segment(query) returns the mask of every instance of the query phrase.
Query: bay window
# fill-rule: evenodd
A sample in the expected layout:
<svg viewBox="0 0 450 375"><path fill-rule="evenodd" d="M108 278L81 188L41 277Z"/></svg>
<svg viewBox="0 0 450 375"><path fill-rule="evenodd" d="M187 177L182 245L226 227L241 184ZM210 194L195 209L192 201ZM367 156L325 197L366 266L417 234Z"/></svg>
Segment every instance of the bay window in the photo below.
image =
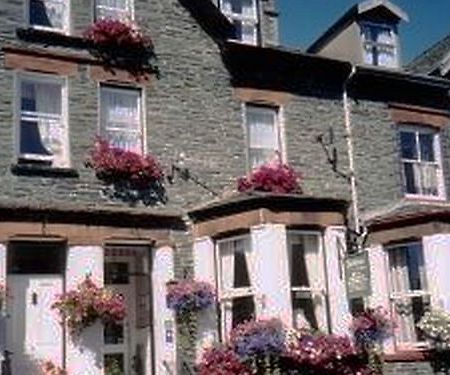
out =
<svg viewBox="0 0 450 375"><path fill-rule="evenodd" d="M221 314L221 321L222 337L226 338L231 329L238 324L250 319L255 318L255 297L254 288L255 284L254 275L254 259L255 255L251 245L250 236L246 235L218 241L217 248L219 291L219 298Z"/></svg>
<svg viewBox="0 0 450 375"><path fill-rule="evenodd" d="M280 158L281 148L279 118L279 109L275 107L245 104L245 118L247 135L248 151L248 161L249 171L263 164Z"/></svg>
<svg viewBox="0 0 450 375"><path fill-rule="evenodd" d="M432 197L443 197L443 178L440 158L439 135L435 130L425 127L412 127L403 127L400 131L400 142L401 154L404 182L404 190L407 195L412 195Z"/></svg>
<svg viewBox="0 0 450 375"><path fill-rule="evenodd" d="M43 75L28 75L18 76L17 85L18 90L16 103L18 121L17 154L20 163L37 163L55 167L68 167L69 161L67 118L67 98L66 81L61 78Z"/></svg>
<svg viewBox="0 0 450 375"><path fill-rule="evenodd" d="M326 328L325 287L324 265L321 244L321 236L317 233L312 233L296 231L288 231L288 248L290 279L291 298L292 302L293 324L294 328L310 328L322 330Z"/></svg>
<svg viewBox="0 0 450 375"><path fill-rule="evenodd" d="M95 14L96 20L105 19L110 19L126 21L128 20L132 20L134 15L134 9L133 0L95 0Z"/></svg>
<svg viewBox="0 0 450 375"><path fill-rule="evenodd" d="M389 258L390 276L390 296L393 313L397 323L398 327L395 333L396 344L400 347L416 346L424 342L424 337L416 326L427 309L429 309L430 297L427 287L424 261L423 248L421 242L413 242L394 246L387 249Z"/></svg>
<svg viewBox="0 0 450 375"><path fill-rule="evenodd" d="M137 153L142 154L144 150L143 135L143 118L141 106L141 91L136 89L123 88L107 86L100 86L100 133L101 137L109 141L113 146Z"/></svg>
<svg viewBox="0 0 450 375"><path fill-rule="evenodd" d="M258 15L257 0L220 0L220 7L224 15L228 17L235 27L236 31L236 39L245 43L254 45L257 43L258 35Z"/></svg>
<svg viewBox="0 0 450 375"><path fill-rule="evenodd" d="M398 67L398 59L396 30L394 26L388 25L368 23L361 24L361 26L363 41L363 52L364 62L371 65L389 67Z"/></svg>
<svg viewBox="0 0 450 375"><path fill-rule="evenodd" d="M61 32L68 32L69 28L69 24L70 0L28 0L27 5L27 11L28 25L34 28Z"/></svg>

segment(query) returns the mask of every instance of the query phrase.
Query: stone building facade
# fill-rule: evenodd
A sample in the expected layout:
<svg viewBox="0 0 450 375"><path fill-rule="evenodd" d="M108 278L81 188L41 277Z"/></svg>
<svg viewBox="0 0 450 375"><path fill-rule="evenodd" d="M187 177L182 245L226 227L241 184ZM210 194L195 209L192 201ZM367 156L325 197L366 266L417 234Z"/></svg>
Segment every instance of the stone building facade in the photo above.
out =
<svg viewBox="0 0 450 375"><path fill-rule="evenodd" d="M13 373L34 374L36 361L50 359L77 375L102 374L109 360L117 360L126 375L183 373L210 340L223 338L240 317L279 315L287 326L295 326L306 315L313 318L310 324L332 332L347 332L350 312L342 270L347 244L355 245L347 228L368 227L373 293L364 303L391 305L381 297L389 292L383 277L387 245L411 238L418 224L427 247L438 247L440 235L445 243L446 188L449 181L448 82L395 70L358 66L346 61L279 48L277 15L275 0L249 1L248 13L227 1L189 0L126 1L133 7L108 10L117 15L124 11L153 42L158 73L151 71L138 79L123 67L109 67L90 53L81 35L107 7L104 1L37 2L49 7L46 13L31 13L36 1L15 0L4 4L0 25L0 169L0 280L18 298L7 300L4 318L7 335L5 349L11 351ZM105 193L103 185L85 163L97 135L108 136L102 121L103 110L124 118L123 111L137 111L140 153L152 152L164 167L166 201L149 207L139 202L132 206ZM250 254L245 261L250 284L245 293L218 287L221 319L212 311L198 319L196 340L186 353L177 341L175 316L166 306L166 283L171 279L192 276L217 284L240 253ZM59 324L50 307L53 295L75 288L88 274L99 285L107 284L125 296L129 315L120 332L109 333L99 323L88 328L77 342ZM423 124L439 131L442 184L433 205L413 197L405 198L398 124ZM276 154L302 173L303 196L236 195L236 180L259 163L260 150L267 161ZM40 133L48 120L46 111L55 116L62 148L60 164L54 149L42 151L43 139L29 138L23 127L32 122ZM320 270L301 291L289 284L294 247L309 250L308 271ZM387 344L387 356L399 367L403 361L426 361L426 350L400 350L395 341ZM437 272L437 289L430 291L432 302L450 308L450 295ZM267 135L259 145L253 131L262 115ZM103 108L116 92L119 110ZM427 214L431 209L434 216L410 216L417 211ZM272 264L272 252L279 254L279 263ZM29 318L37 331L23 324ZM442 261L449 256L439 247ZM429 257L430 266L441 259ZM47 322L39 319L46 314L52 317ZM134 98L131 105L122 95ZM53 102L41 98L48 94Z"/></svg>

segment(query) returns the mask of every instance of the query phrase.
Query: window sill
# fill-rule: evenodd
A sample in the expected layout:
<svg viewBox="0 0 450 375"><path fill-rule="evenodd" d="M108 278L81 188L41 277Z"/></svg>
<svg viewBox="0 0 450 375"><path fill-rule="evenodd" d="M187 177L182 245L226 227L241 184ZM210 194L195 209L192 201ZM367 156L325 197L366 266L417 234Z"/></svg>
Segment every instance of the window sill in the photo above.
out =
<svg viewBox="0 0 450 375"><path fill-rule="evenodd" d="M416 348L418 349L401 350L391 354L385 354L384 358L385 358L386 362L413 362L428 361L430 358L430 351L426 349L420 349Z"/></svg>
<svg viewBox="0 0 450 375"><path fill-rule="evenodd" d="M58 30L47 30L30 27L26 28L16 28L16 34L19 39L27 42L34 43L44 44L46 46L50 46L69 47L74 48L85 49L89 47L88 43L81 37L65 34Z"/></svg>
<svg viewBox="0 0 450 375"><path fill-rule="evenodd" d="M34 176L38 177L61 178L78 178L79 174L77 170L70 168L57 168L45 165L31 164L25 164L21 163L11 165L11 171L14 175L34 177Z"/></svg>
<svg viewBox="0 0 450 375"><path fill-rule="evenodd" d="M446 198L440 195L438 196L426 195L406 194L404 196L406 200L417 201L428 201L432 202L441 201L441 202L446 201Z"/></svg>

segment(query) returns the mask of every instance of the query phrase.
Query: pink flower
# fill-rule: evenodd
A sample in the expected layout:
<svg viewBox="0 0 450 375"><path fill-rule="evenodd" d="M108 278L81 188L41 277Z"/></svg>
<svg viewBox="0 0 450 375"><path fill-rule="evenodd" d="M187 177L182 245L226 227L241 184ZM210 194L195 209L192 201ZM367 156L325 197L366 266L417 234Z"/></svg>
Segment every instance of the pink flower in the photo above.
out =
<svg viewBox="0 0 450 375"><path fill-rule="evenodd" d="M251 172L249 176L242 177L238 179L238 192L247 192L256 191L277 193L281 194L296 193L301 193L301 189L299 183L300 175L295 172L293 168L278 161L274 161L263 165Z"/></svg>

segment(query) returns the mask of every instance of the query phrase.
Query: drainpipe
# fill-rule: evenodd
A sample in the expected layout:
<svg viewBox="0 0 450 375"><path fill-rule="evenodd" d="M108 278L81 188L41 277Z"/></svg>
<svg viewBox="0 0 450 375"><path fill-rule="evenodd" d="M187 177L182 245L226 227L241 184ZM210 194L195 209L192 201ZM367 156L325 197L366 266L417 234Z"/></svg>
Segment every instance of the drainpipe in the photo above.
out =
<svg viewBox="0 0 450 375"><path fill-rule="evenodd" d="M356 67L353 65L351 65L351 71L349 75L345 81L343 85L343 101L344 117L345 133L345 137L347 141L347 147L349 163L349 177L351 193L352 206L352 210L354 221L354 229L356 233L360 233L358 198L354 162L354 157L353 144L351 124L351 109L348 96L348 86L351 81L356 73Z"/></svg>

